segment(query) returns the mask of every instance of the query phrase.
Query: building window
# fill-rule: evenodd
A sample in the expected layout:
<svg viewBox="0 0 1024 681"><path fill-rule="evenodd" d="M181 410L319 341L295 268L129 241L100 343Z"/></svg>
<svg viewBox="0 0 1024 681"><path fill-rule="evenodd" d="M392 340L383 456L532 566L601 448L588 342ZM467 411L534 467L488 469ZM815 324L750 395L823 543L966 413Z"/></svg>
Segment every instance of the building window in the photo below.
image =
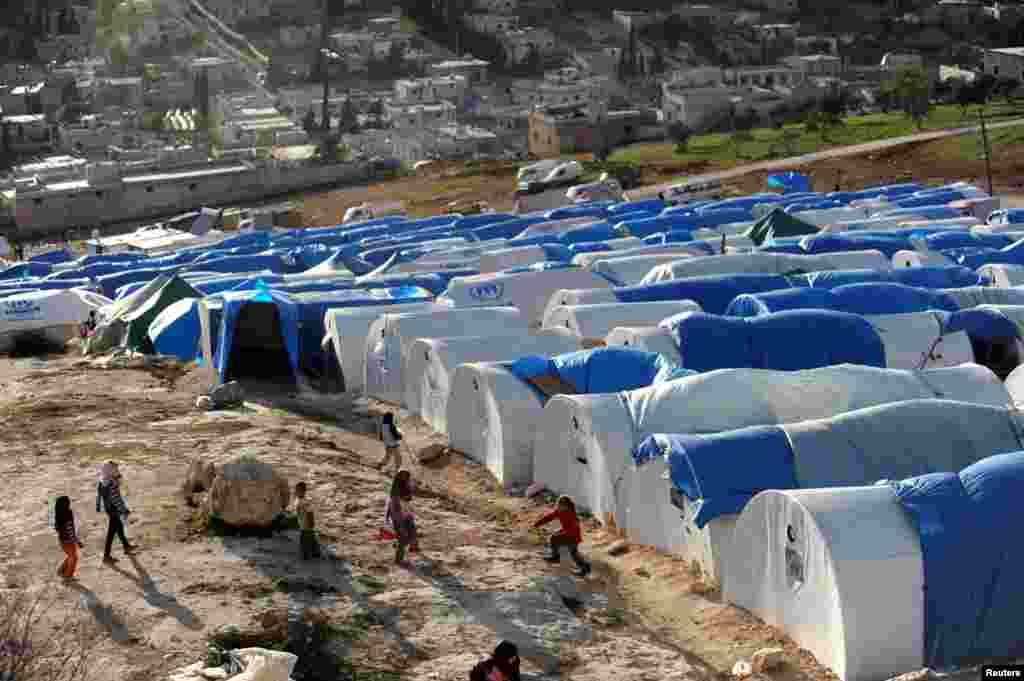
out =
<svg viewBox="0 0 1024 681"><path fill-rule="evenodd" d="M104 192L102 191L96 191L95 194L97 198L103 198L104 194Z"/></svg>
<svg viewBox="0 0 1024 681"><path fill-rule="evenodd" d="M191 191L195 191L197 188L197 184L195 183L190 183L188 186L189 190Z"/></svg>
<svg viewBox="0 0 1024 681"><path fill-rule="evenodd" d="M34 200L34 204L38 206L38 205L42 205L43 200L40 198L35 198Z"/></svg>
<svg viewBox="0 0 1024 681"><path fill-rule="evenodd" d="M154 187L152 186L147 186L146 188L146 192L148 193L152 193L154 191Z"/></svg>

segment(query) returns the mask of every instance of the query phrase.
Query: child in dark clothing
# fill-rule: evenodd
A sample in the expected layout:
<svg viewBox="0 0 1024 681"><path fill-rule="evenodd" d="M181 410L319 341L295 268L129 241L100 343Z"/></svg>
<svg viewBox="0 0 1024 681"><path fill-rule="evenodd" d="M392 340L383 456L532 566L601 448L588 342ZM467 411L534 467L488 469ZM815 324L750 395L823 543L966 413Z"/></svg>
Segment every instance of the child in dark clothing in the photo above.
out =
<svg viewBox="0 0 1024 681"><path fill-rule="evenodd" d="M412 500L413 486L410 471L402 469L398 472L393 481L386 510L386 521L391 523L397 538L395 564L404 564L407 547L413 552L418 552L418 540L417 531L413 514L405 508L404 504Z"/></svg>
<svg viewBox="0 0 1024 681"><path fill-rule="evenodd" d="M381 424L380 435L385 447L385 456L377 465L378 469L382 469L393 459L396 471L401 469L402 462L401 457L400 446L403 436L394 422L394 414L389 412L384 415Z"/></svg>
<svg viewBox="0 0 1024 681"><path fill-rule="evenodd" d="M520 663L517 646L509 641L502 641L496 648L492 656L476 665L470 673L470 681L487 681L495 669L501 673L505 681L520 681Z"/></svg>
<svg viewBox="0 0 1024 681"><path fill-rule="evenodd" d="M546 561L554 563L560 562L560 550L562 546L567 547L570 555L577 565L577 576L586 577L591 572L591 566L579 555L578 548L583 539L574 501L569 496L563 496L558 499L555 509L541 518L534 524L535 528L540 527L556 519L560 522L561 528L559 532L551 536L549 540L550 554L544 557Z"/></svg>
<svg viewBox="0 0 1024 681"><path fill-rule="evenodd" d="M101 466L97 488L97 495L96 508L97 512L105 511L108 517L108 530L106 538L103 562L110 564L117 561L111 555L112 546L115 535L119 537L126 554L130 554L135 551L135 547L127 541L124 530L124 520L130 513L122 497L120 490L121 475L116 463L108 462Z"/></svg>
<svg viewBox="0 0 1024 681"><path fill-rule="evenodd" d="M57 499L55 507L55 530L57 531L58 539L65 556L64 560L58 569L58 574L67 581L73 580L77 578L79 559L79 550L83 545L78 534L76 519L71 509L69 496L62 496Z"/></svg>
<svg viewBox="0 0 1024 681"><path fill-rule="evenodd" d="M320 557L320 548L316 536L314 514L306 497L307 486L305 482L298 482L295 487L296 505L296 513L300 528L300 555L303 560L307 560Z"/></svg>

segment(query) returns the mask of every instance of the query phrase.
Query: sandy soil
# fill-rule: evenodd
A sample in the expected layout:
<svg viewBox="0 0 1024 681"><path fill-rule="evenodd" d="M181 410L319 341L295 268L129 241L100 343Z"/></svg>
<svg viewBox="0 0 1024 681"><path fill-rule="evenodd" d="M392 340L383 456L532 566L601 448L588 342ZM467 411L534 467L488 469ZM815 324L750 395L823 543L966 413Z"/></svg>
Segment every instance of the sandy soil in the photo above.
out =
<svg viewBox="0 0 1024 681"><path fill-rule="evenodd" d="M93 680L154 681L173 669L204 658L207 637L227 624L250 630L297 608L316 608L340 634L335 642L367 678L458 680L502 638L538 641L536 648L524 649L528 678L600 681L711 680L760 647L779 644L787 648L787 664L772 676L785 681L823 680L830 675L790 642L699 588L683 563L637 546L616 559L606 553L614 538L588 521L584 553L594 560L594 574L584 581L571 576L569 563L553 567L540 560L543 534L528 528L544 507L543 502L506 496L482 467L449 453L427 467L409 462L421 491L415 502L423 553L412 569L395 568L390 545L375 540L382 521L388 479L370 465L382 454L380 444L368 436L381 405L352 404L343 398L326 404L330 418L309 418L255 401L235 411L201 413L192 407L204 381L199 371L100 370L71 354L39 360L0 359L0 431L6 434L0 474L8 492L0 509L0 588L45 590L68 604L85 606L101 632L93 651ZM307 564L298 560L297 531L266 538L214 536L204 530L180 491L188 463L195 456L221 463L245 452L273 464L293 481L307 480L328 558ZM106 523L94 510L96 465L110 458L122 463L125 499L133 511L126 532L143 550L136 556L107 567L100 563ZM47 504L60 494L68 494L84 527L85 548L78 587L60 586L54 572L61 556L47 517ZM558 578L579 592L574 612L544 592ZM439 440L422 425L402 419L413 451ZM561 617L556 626L544 617Z"/></svg>

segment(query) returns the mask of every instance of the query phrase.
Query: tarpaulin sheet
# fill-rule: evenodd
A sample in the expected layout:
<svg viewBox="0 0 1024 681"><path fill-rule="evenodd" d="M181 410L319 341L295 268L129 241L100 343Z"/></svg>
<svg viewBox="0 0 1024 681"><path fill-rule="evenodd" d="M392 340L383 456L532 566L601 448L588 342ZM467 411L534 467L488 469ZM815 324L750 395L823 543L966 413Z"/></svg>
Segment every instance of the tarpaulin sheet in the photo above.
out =
<svg viewBox="0 0 1024 681"><path fill-rule="evenodd" d="M666 203L660 199L642 199L644 200L629 201L618 203L613 205L608 208L608 213L611 215L622 214L627 212L644 210L649 211L661 211L666 207Z"/></svg>
<svg viewBox="0 0 1024 681"><path fill-rule="evenodd" d="M886 367L884 345L878 333L869 321L859 315L823 310L792 310L751 318L726 317L702 312L687 312L663 320L659 326L670 331L679 350L684 368L702 372L725 368L747 368L792 371L847 363L881 367Z"/></svg>
<svg viewBox="0 0 1024 681"><path fill-rule="evenodd" d="M551 380L576 394L608 393L635 389L651 385L662 374L676 368L659 354L622 347L603 347L559 355L552 358L529 356L506 364L507 369L518 378L532 387L542 401L546 401L549 396L537 385Z"/></svg>
<svg viewBox="0 0 1024 681"><path fill-rule="evenodd" d="M949 334L963 331L973 339L984 339L988 340L1004 338L1020 338L1021 332L1016 323L997 309L986 307L954 311L946 320L943 327L943 334Z"/></svg>
<svg viewBox="0 0 1024 681"><path fill-rule="evenodd" d="M619 238L622 233L618 231L608 222L596 222L594 223L571 229L563 233L559 237L559 242L564 245L567 246L577 243L599 241Z"/></svg>
<svg viewBox="0 0 1024 681"><path fill-rule="evenodd" d="M659 434L645 438L633 453L634 461L639 465L650 459L661 456L669 466L672 484L689 499L701 505L694 522L699 528L718 516L739 513L753 496L766 489L798 489L793 457L785 430L775 425L754 427L708 435Z"/></svg>
<svg viewBox="0 0 1024 681"><path fill-rule="evenodd" d="M521 233L529 227L535 224L539 224L548 221L544 218L540 217L522 217L513 219L506 220L485 226L472 229L470 232L475 239L482 241L497 239L511 239Z"/></svg>
<svg viewBox="0 0 1024 681"><path fill-rule="evenodd" d="M207 272L240 273L262 270L269 270L275 273L282 274L290 273L294 269L287 266L283 259L279 256L242 255L243 256L229 256L193 263L190 267L194 269L200 269Z"/></svg>
<svg viewBox="0 0 1024 681"><path fill-rule="evenodd" d="M0 271L0 280L4 280L34 277L42 277L50 274L52 270L52 266L46 263L24 262L9 267Z"/></svg>
<svg viewBox="0 0 1024 681"><path fill-rule="evenodd" d="M932 310L959 312L959 307L955 300L939 291L884 282L873 282L860 284L850 284L833 289L801 288L742 295L733 300L726 312L726 316L753 317L792 309L821 309L865 315L899 314Z"/></svg>
<svg viewBox="0 0 1024 681"><path fill-rule="evenodd" d="M198 299L188 298L177 301L164 309L151 323L148 330L148 336L157 354L174 356L185 362L189 362L199 357L199 344L201 333L201 327L198 309Z"/></svg>
<svg viewBox="0 0 1024 681"><path fill-rule="evenodd" d="M925 666L938 669L966 666L978 662L1024 656L1024 639L1021 635L1020 615L1024 610L1024 585L1019 578L1021 565L1024 561L1024 543L1018 540L1024 508L1024 452L1017 451L989 457L958 472L925 475L892 484L897 496L919 533L923 559L925 627Z"/></svg>
<svg viewBox="0 0 1024 681"><path fill-rule="evenodd" d="M679 300L693 300L699 304L703 310L713 314L723 314L734 298L744 293L752 293L789 288L793 285L789 278L781 275L763 274L738 274L736 275L714 275L677 280L672 280L649 285L617 288L612 290L618 302L645 302Z"/></svg>
<svg viewBox="0 0 1024 681"><path fill-rule="evenodd" d="M974 247L1000 249L1012 244L1012 239L1003 234L982 234L965 231L951 230L945 230L925 236L925 242L930 250L937 251L955 248Z"/></svg>
<svg viewBox="0 0 1024 681"><path fill-rule="evenodd" d="M810 177L794 172L786 172L781 174L769 175L767 182L769 188L778 189L782 189L784 193L805 192L810 191L812 187L812 182Z"/></svg>
<svg viewBox="0 0 1024 681"><path fill-rule="evenodd" d="M280 330L293 374L298 382L300 375L299 327L300 318L298 307L293 299L285 293L262 289L261 290L234 292L221 294L223 301L216 355L214 360L215 368L222 382L226 380L231 360L230 352L240 317L245 307L251 304L271 304L277 308L280 321ZM269 329L263 331L270 333Z"/></svg>
<svg viewBox="0 0 1024 681"><path fill-rule="evenodd" d="M854 283L885 282L899 283L911 286L933 289L955 288L980 285L984 284L984 279L976 272L961 266L951 265L907 268L891 270L834 270L791 276L789 280L795 284L801 280L805 286L816 288L833 288Z"/></svg>
<svg viewBox="0 0 1024 681"><path fill-rule="evenodd" d="M882 251L889 259L897 252L903 250L913 250L913 246L907 237L868 234L852 232L834 233L819 234L807 237L800 243L806 253L813 254L818 254L848 251L873 250Z"/></svg>
<svg viewBox="0 0 1024 681"><path fill-rule="evenodd" d="M690 242L694 240L692 232L688 230L671 230L663 232L658 232L642 238L647 245L658 245L670 243Z"/></svg>
<svg viewBox="0 0 1024 681"><path fill-rule="evenodd" d="M66 249L59 249L48 252L29 258L29 262L47 264L53 265L65 263L72 261L75 256Z"/></svg>

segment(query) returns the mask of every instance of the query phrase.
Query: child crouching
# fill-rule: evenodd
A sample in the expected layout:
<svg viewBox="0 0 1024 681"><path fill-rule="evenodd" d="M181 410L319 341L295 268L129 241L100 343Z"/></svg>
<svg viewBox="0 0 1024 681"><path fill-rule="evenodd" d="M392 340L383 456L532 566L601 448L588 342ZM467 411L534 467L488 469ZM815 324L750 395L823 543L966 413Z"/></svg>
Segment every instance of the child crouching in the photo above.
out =
<svg viewBox="0 0 1024 681"><path fill-rule="evenodd" d="M591 566L580 555L578 551L579 545L582 541L582 534L574 501L569 496L561 496L558 500L555 509L541 518L533 526L538 528L556 519L561 523L560 531L549 538L549 553L545 556L545 560L552 563L559 563L561 547L567 547L570 556L577 565L576 575L583 577L587 576L591 571Z"/></svg>
<svg viewBox="0 0 1024 681"><path fill-rule="evenodd" d="M306 497L307 486L305 482L298 482L295 487L296 505L296 512L300 528L300 555L303 560L307 560L320 557L320 547L316 537L314 514Z"/></svg>

